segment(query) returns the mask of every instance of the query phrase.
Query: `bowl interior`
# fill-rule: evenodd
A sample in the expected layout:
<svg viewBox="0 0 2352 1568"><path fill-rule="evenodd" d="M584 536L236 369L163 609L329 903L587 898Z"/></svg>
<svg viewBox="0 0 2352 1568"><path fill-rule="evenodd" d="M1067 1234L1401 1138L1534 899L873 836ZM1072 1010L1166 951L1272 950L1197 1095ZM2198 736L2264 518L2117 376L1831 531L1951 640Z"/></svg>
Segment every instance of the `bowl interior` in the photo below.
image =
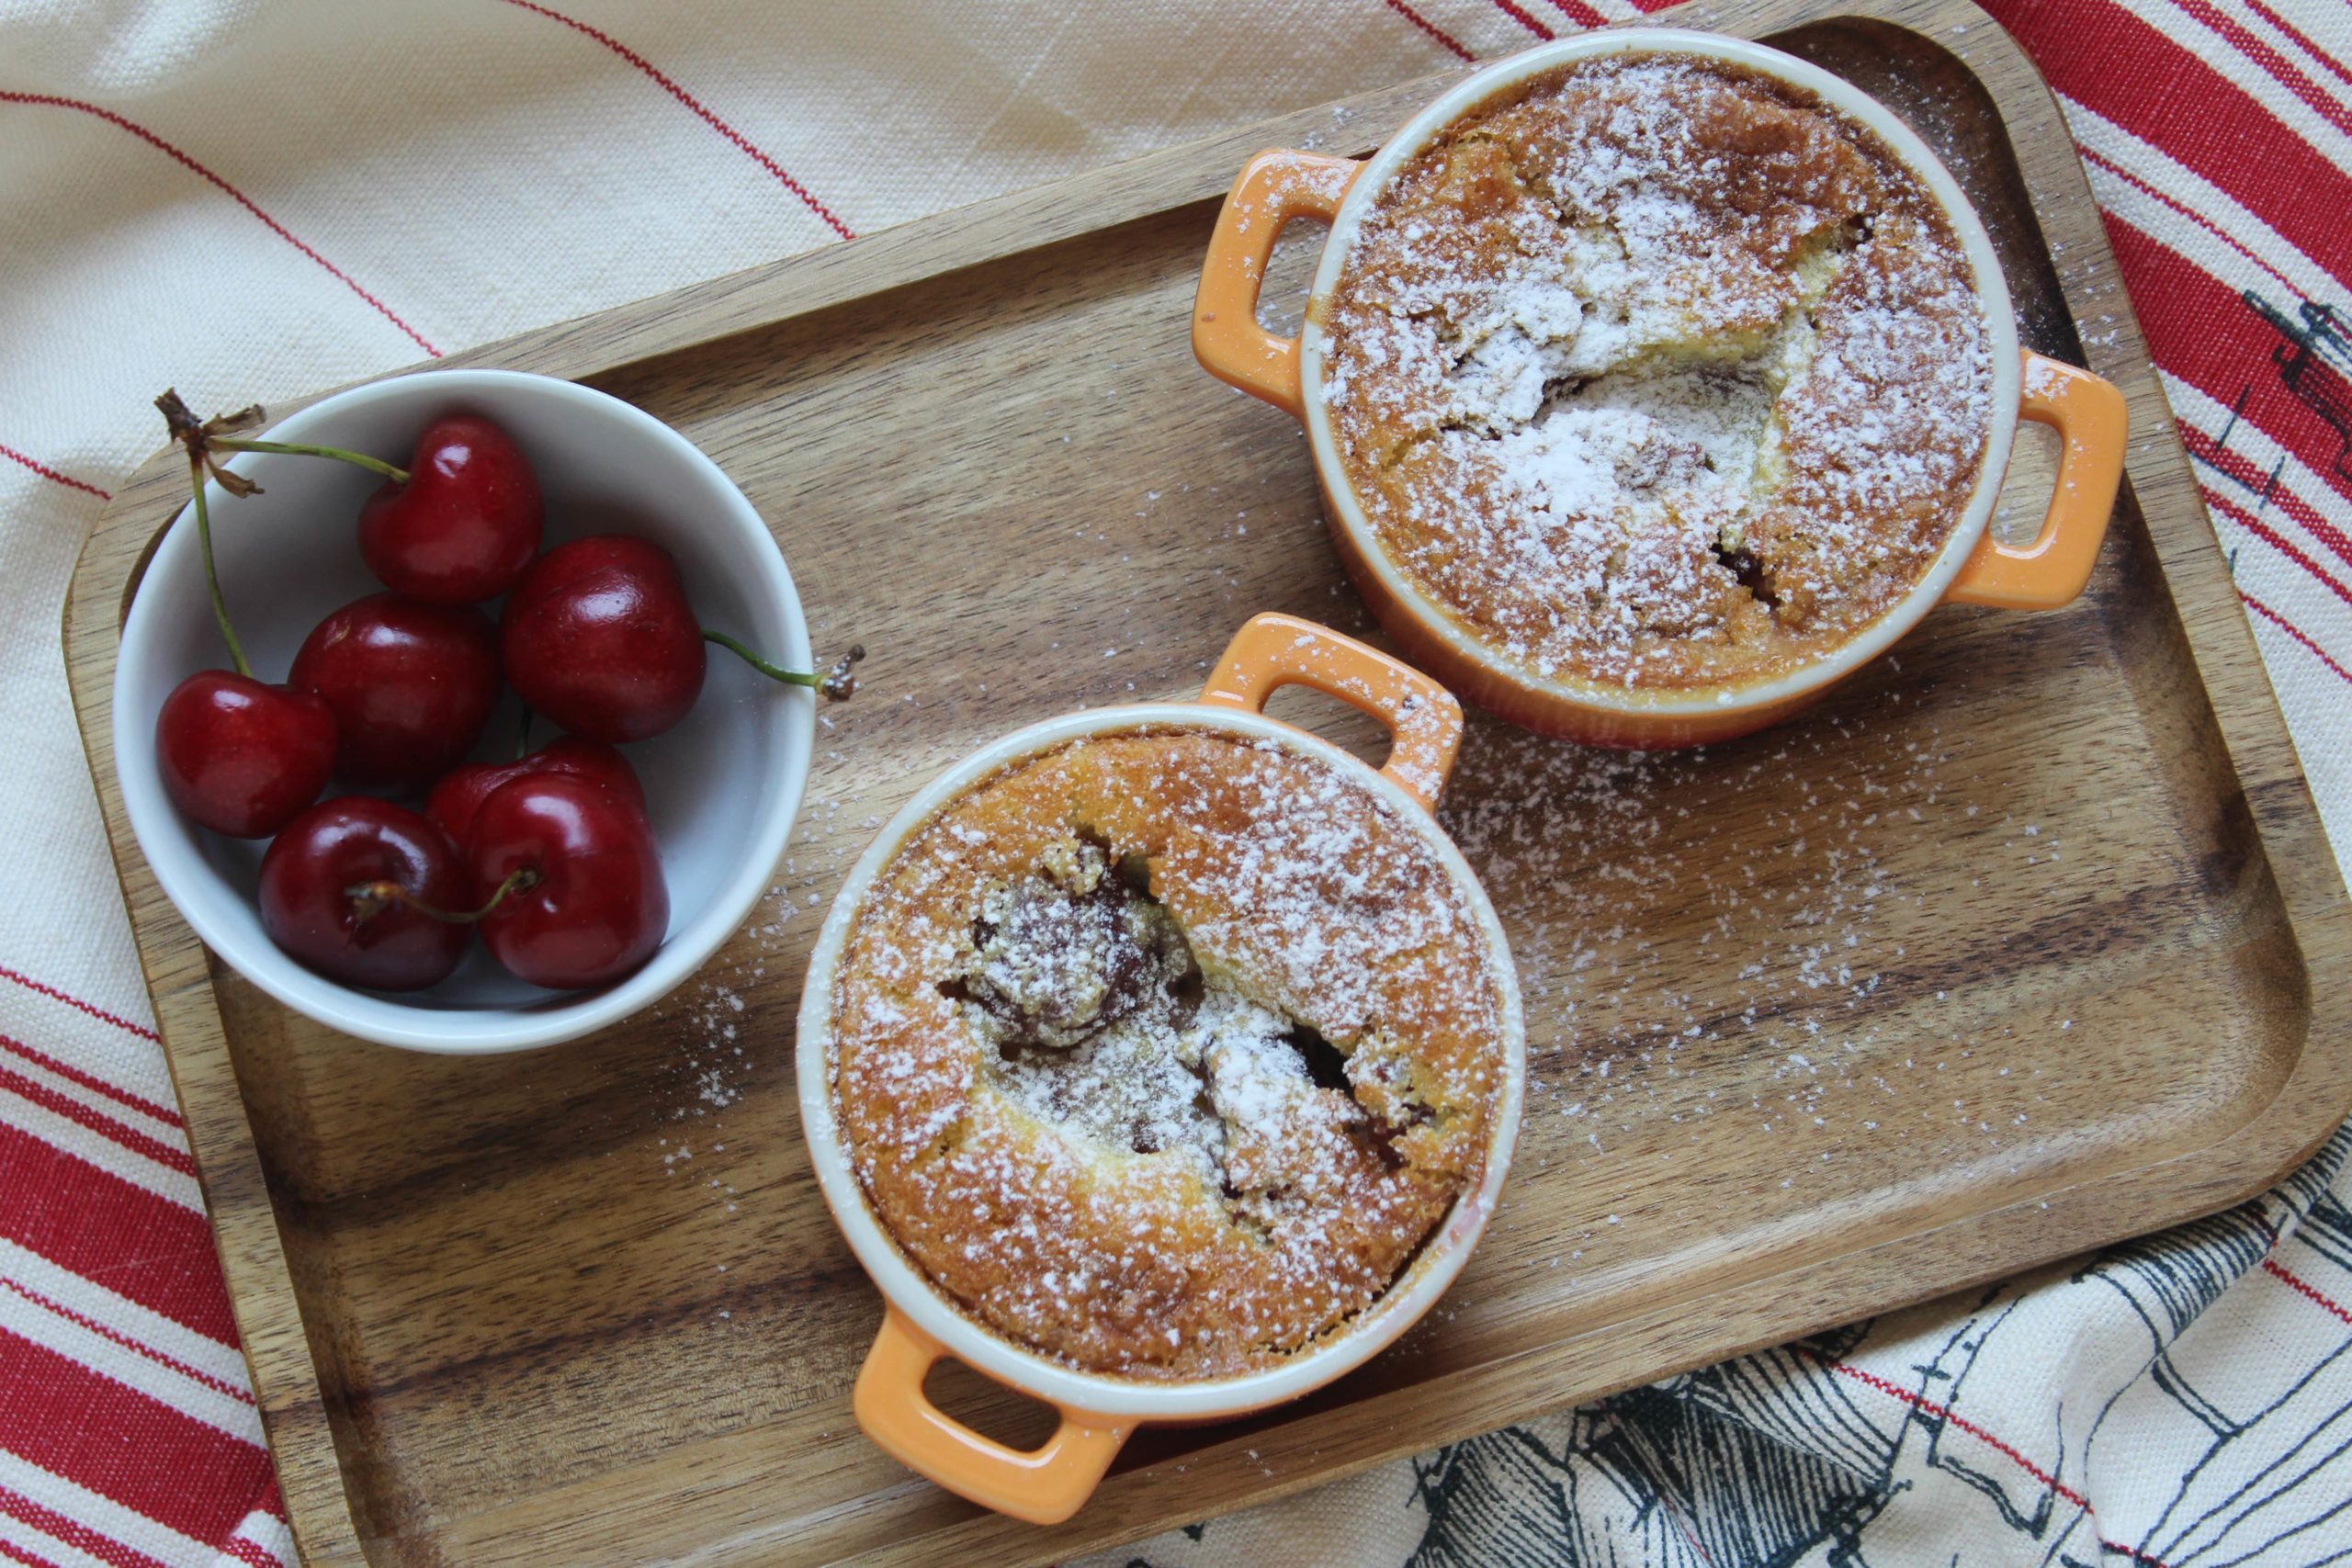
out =
<svg viewBox="0 0 2352 1568"><path fill-rule="evenodd" d="M813 739L813 699L806 690L779 687L716 649L702 697L685 721L666 735L624 749L645 784L673 904L667 942L643 971L598 992L547 992L507 975L478 944L458 974L428 992L397 997L346 988L292 964L262 931L254 897L265 842L231 840L189 824L164 796L153 763L153 725L164 697L189 672L228 663L207 599L191 512L184 508L147 566L124 627L113 698L118 770L133 830L165 891L208 944L253 982L309 1016L355 1034L415 1048L462 1052L509 1049L571 1037L638 1010L676 985L732 932L763 889L797 808ZM479 412L510 431L530 457L545 493L548 547L587 534L621 530L655 540L674 555L703 624L733 632L787 665L807 669L810 651L798 601L773 537L738 489L693 445L638 409L572 383L505 372L456 371L399 377L327 399L271 428L270 438L349 447L402 462L424 425L448 411ZM212 488L209 502L222 592L257 678L280 681L307 632L331 609L380 589L356 552L355 518L378 479L353 466L306 457L244 454L233 465L263 485L263 494L239 500ZM522 709L508 692L473 754L480 760L514 754ZM535 745L558 733L541 722Z"/></svg>

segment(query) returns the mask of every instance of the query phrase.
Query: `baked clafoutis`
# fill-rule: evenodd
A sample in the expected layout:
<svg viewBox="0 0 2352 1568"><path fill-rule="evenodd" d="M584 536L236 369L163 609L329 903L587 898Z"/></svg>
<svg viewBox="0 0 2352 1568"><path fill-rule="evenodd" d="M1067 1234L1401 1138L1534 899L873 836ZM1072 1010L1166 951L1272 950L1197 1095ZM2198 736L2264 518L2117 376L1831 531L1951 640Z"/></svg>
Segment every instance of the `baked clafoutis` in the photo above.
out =
<svg viewBox="0 0 2352 1568"><path fill-rule="evenodd" d="M1435 829L1303 749L1206 727L1161 726L1084 737L1006 765L942 807L901 842L862 899L833 978L829 1068L842 1145L874 1213L899 1247L960 1311L1012 1342L1084 1371L1159 1382L1221 1379L1274 1366L1327 1340L1383 1297L1461 1196L1480 1186L1505 1074L1505 984L1485 927L1434 845Z"/></svg>
<svg viewBox="0 0 2352 1568"><path fill-rule="evenodd" d="M1344 474L1388 557L1462 634L1536 678L1577 687L1677 693L1736 690L1794 670L1849 642L1908 595L1933 564L1970 505L1994 422L1988 324L1963 245L1929 188L1867 129L1783 82L1695 56L1648 54L1581 60L1512 87L1460 117L1402 167L1363 220L1308 331L1323 334L1324 395Z"/></svg>

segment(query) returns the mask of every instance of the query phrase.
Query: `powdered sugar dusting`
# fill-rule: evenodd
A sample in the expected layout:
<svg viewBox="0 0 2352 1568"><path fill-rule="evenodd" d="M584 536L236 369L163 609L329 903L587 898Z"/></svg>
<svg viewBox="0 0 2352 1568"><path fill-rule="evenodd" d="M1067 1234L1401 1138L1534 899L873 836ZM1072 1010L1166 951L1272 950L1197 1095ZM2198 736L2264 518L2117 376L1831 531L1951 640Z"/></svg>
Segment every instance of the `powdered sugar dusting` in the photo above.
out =
<svg viewBox="0 0 2352 1568"><path fill-rule="evenodd" d="M846 1140L877 1212L937 1284L998 1329L1084 1367L1150 1377L1219 1375L1268 1362L1312 1342L1376 1299L1459 1192L1477 1180L1501 1065L1499 998L1483 931L1424 835L1371 793L1290 747L1202 732L1158 731L1077 742L1017 767L953 804L910 839L866 899L835 987L835 1089Z"/></svg>
<svg viewBox="0 0 2352 1568"><path fill-rule="evenodd" d="M1390 556L1481 638L1544 678L1684 688L1759 678L1852 637L1902 596L1944 542L1973 487L1990 418L1986 332L1963 252L1924 187L1866 133L1759 79L1709 65L1651 58L1579 63L1502 104L1476 110L1406 166L1359 230L1321 323L1327 396L1351 483Z"/></svg>

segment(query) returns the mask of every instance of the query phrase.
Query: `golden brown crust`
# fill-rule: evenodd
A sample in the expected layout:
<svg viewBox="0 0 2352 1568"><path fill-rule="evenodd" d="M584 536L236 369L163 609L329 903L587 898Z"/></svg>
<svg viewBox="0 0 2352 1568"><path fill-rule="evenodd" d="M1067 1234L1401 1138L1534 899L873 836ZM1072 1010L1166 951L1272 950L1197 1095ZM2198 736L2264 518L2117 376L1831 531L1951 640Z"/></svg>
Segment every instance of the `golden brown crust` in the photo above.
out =
<svg viewBox="0 0 2352 1568"><path fill-rule="evenodd" d="M1667 690L1739 686L1780 673L1850 640L1898 602L1934 561L1973 491L1991 422L1988 337L1964 250L1927 187L1868 132L1782 83L1687 56L1645 56L1576 62L1469 111L1403 167L1363 220L1315 328L1326 337L1325 392L1344 469L1386 555L1476 640L1547 680Z"/></svg>
<svg viewBox="0 0 2352 1568"><path fill-rule="evenodd" d="M1290 748L1210 730L1156 729L1080 739L1012 766L954 800L906 840L866 894L834 979L831 1065L842 1136L877 1217L937 1287L994 1331L1087 1371L1158 1380L1216 1378L1267 1366L1324 1337L1379 1297L1458 1196L1479 1182L1502 1070L1499 992L1483 926L1421 833L1335 769ZM1345 1080L1317 1082L1289 1030L1306 1024L1345 1055Z"/></svg>

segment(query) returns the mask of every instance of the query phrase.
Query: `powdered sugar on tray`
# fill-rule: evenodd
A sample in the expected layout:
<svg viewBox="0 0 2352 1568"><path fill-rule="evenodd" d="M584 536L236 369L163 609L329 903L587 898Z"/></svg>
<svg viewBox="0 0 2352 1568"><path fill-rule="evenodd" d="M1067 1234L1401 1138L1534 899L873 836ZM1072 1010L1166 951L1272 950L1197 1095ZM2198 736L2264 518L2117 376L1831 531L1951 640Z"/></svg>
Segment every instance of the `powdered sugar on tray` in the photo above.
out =
<svg viewBox="0 0 2352 1568"><path fill-rule="evenodd" d="M1472 726L1441 818L1502 909L1528 1005L1530 1090L1515 1185L1566 1180L1541 1207L1550 1229L1512 1245L1563 1288L1579 1288L1593 1269L1655 1264L1661 1222L1679 1238L1764 1231L1790 1214L1963 1170L2006 1180L2048 1158L2045 1110L2066 1071L2073 1002L1984 979L1984 953L2010 941L1962 913L1988 898L2048 916L2081 852L2051 823L1994 806L2031 786L1973 731L1950 732L1919 709L1906 673L1879 695L1731 748L1649 754L1594 750L1484 723ZM1937 682L1951 701L1981 701L1948 672Z"/></svg>
<svg viewBox="0 0 2352 1568"><path fill-rule="evenodd" d="M1903 596L1946 539L1973 488L1991 415L1985 325L1963 251L1925 188L1865 132L1753 78L1703 65L1657 61L1587 62L1467 118L1403 169L1359 229L1317 335L1327 366L1323 388L1351 486L1389 556L1475 635L1544 677L1672 688L1761 677L1850 637Z"/></svg>

